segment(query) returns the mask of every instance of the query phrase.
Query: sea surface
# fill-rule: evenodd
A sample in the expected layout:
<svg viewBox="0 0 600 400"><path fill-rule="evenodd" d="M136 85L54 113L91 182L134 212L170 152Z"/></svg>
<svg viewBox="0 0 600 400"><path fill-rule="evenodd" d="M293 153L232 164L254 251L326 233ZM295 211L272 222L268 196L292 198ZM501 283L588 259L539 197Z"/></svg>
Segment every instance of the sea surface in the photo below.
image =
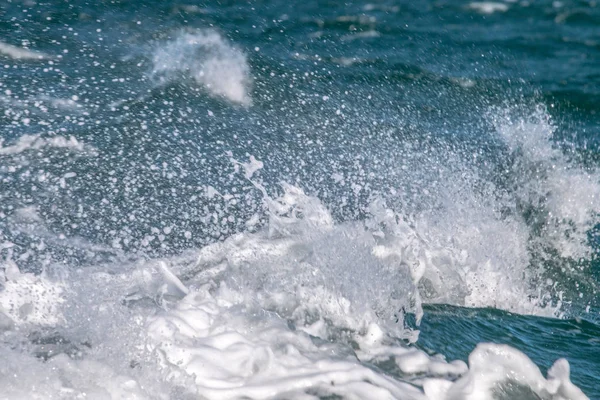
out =
<svg viewBox="0 0 600 400"><path fill-rule="evenodd" d="M285 1L3 0L0 4L0 399L282 399L559 400L600 399L600 3L595 0L518 0L485 2L446 0Z"/></svg>

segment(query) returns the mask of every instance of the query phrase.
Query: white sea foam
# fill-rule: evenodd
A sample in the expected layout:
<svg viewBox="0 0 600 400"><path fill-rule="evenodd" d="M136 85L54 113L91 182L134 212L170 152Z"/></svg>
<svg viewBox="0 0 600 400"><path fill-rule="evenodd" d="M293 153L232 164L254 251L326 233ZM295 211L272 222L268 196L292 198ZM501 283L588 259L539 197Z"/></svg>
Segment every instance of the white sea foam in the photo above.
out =
<svg viewBox="0 0 600 400"><path fill-rule="evenodd" d="M528 387L536 394L551 399L587 399L568 379L568 363L563 359L555 364L567 372L559 377L549 373L549 378L545 379L534 364L523 354L507 346L486 344L478 347L469 358L469 367L461 361L449 363L438 357L432 357L416 349L385 345L385 334L378 325L373 323L363 332L354 332L354 339L360 348L355 354L329 341L316 341L305 334L305 329L290 330L288 323L278 314L255 310L248 306L247 298L226 286L204 285L184 298L175 309L150 319L149 333L160 352L161 367L170 371L173 380L192 375L195 385L192 390L207 398L232 399L247 397L254 399L264 399L282 395L288 398L318 398L314 395L337 395L346 398L377 399L495 399L495 390L508 379L511 383ZM418 374L423 377L409 384L369 369L362 363L384 361L392 360L406 376ZM324 330L323 322L316 329L313 324L308 327L311 333ZM314 397L306 397L308 388ZM313 301L318 304L321 298L317 297ZM566 392L572 397L563 397Z"/></svg>
<svg viewBox="0 0 600 400"><path fill-rule="evenodd" d="M0 356L3 361L0 365L0 381L2 388L0 395L1 400L31 400L91 398L98 399L127 399L136 400L156 398L140 388L138 382L130 377L116 372L106 364L99 361L74 359L64 354L60 354L43 363L34 356L0 345Z"/></svg>
<svg viewBox="0 0 600 400"><path fill-rule="evenodd" d="M483 14L492 14L498 12L505 12L509 9L509 5L504 3L494 2L472 2L467 7L471 9Z"/></svg>
<svg viewBox="0 0 600 400"><path fill-rule="evenodd" d="M39 326L53 326L63 320L60 311L60 305L63 300L61 294L63 290L60 284L50 281L43 275L37 276L30 273L21 274L15 263L8 259L0 263L0 309L0 320L4 320L9 326L25 324ZM0 321L0 331L2 323Z"/></svg>
<svg viewBox="0 0 600 400"><path fill-rule="evenodd" d="M600 171L594 168L584 168L569 159L568 155L553 145L552 138L555 128L546 111L540 107L531 116L518 116L514 110L494 110L489 117L496 129L515 157L514 176L518 178L518 200L534 206L543 212L545 218L544 235L543 239L551 242L554 248L560 251L561 256L576 259L590 256L591 249L588 243L587 233L600 221L598 214L600 207Z"/></svg>
<svg viewBox="0 0 600 400"><path fill-rule="evenodd" d="M0 53L6 56L16 60L43 60L49 58L46 54L28 49L15 46L2 42L0 42Z"/></svg>
<svg viewBox="0 0 600 400"><path fill-rule="evenodd" d="M551 226L567 223L581 233L593 225L595 202L596 171L584 171L551 145L552 126L543 110L525 119L509 113L495 113L491 123L515 160L514 194L500 196L495 185L484 186L478 172L452 158L451 177L440 184L433 209L392 210L381 197L374 197L363 221L336 222L324 203L293 185L282 184L280 196L272 196L259 180L263 163L252 156L248 162L231 161L263 196L268 224L174 258L71 270L50 264L45 275L22 274L7 256L0 275L0 358L0 386L8 398L103 398L312 399L333 395L351 399L419 399L424 400L503 399L516 391L551 400L588 399L570 382L568 361L558 359L545 378L529 358L507 345L480 344L470 355L468 364L430 355L413 347L399 344L399 340L416 341L419 333L404 320L410 312L420 319L424 302L500 308L527 314L551 315L561 310L543 306L527 280L535 278L527 246L532 230L518 213L502 216L497 210L515 200L537 204L542 197ZM567 254L586 254L584 237L556 235L551 231L538 240L548 240ZM41 219L31 207L16 210L13 223L36 224ZM26 138L23 143L0 148L13 155L48 143ZM49 339L34 340L30 337L56 331L62 335L49 354ZM564 191L563 183L574 177L581 186L576 197ZM0 254L10 253L10 243L0 244ZM218 193L212 186L206 192Z"/></svg>
<svg viewBox="0 0 600 400"><path fill-rule="evenodd" d="M564 265L563 272L569 274L578 273L566 264L570 260L589 259L593 252L587 235L600 221L600 170L584 167L553 143L554 126L543 107L527 114L513 109L493 109L488 116L504 154L499 155L506 164L500 174L496 163L472 161L480 157L476 151L442 145L433 149L410 143L393 155L401 170L391 195L382 190L370 207L371 218L364 222L376 232L379 225L384 227L376 238L375 254L386 262L408 265L422 301L478 307L493 307L520 313L551 316L562 314L560 297L552 286L553 268L540 268L540 257L550 254L552 259ZM339 174L333 178L340 182L353 179ZM387 165L381 173L389 173ZM571 298L579 293L570 293Z"/></svg>
<svg viewBox="0 0 600 400"><path fill-rule="evenodd" d="M247 105L251 105L251 98L249 92L251 81L250 69L244 53L214 30L197 30L195 31L184 31L177 33L174 39L158 45L153 52L153 74L163 80L169 81L180 77L184 75L194 80L214 96L222 97L232 102Z"/></svg>
<svg viewBox="0 0 600 400"><path fill-rule="evenodd" d="M481 344L469 355L469 372L447 388L444 398L448 400L459 399L469 400L497 398L502 386L510 386L528 389L540 398L547 398L555 400L573 400L588 399L585 395L569 381L569 363L564 359L558 359L548 373L548 380L543 377L538 367L527 357L517 350L506 345L488 344Z"/></svg>
<svg viewBox="0 0 600 400"><path fill-rule="evenodd" d="M208 398L235 399L244 397L263 399L284 395L290 398L302 398L308 389L318 393L367 395L372 398L422 398L418 389L380 374L375 373L350 355L334 357L327 355L335 352L335 346L327 342L317 343L301 331L291 331L286 322L274 313L254 313L244 303L244 297L226 287L220 287L214 298L206 287L202 287L192 295L182 300L174 310L152 319L149 327L151 336L163 355L162 366L171 370L173 374L194 376L197 393Z"/></svg>
<svg viewBox="0 0 600 400"><path fill-rule="evenodd" d="M343 41L351 41L363 39L377 38L381 36L381 33L377 31L373 30L368 30L366 31L361 32L345 35L343 35L340 39Z"/></svg>
<svg viewBox="0 0 600 400"><path fill-rule="evenodd" d="M24 135L20 137L13 143L9 145L4 145L4 139L0 138L0 155L12 155L21 153L30 150L35 150L43 148L64 148L76 151L84 151L85 145L74 137L70 136L67 138L62 136L44 137L38 134L39 135Z"/></svg>
<svg viewBox="0 0 600 400"><path fill-rule="evenodd" d="M373 222L336 224L322 203L293 186L283 185L284 193L276 198L265 197L270 226L255 233L244 233L174 258L119 266L93 267L72 271L49 266L49 276L35 277L19 273L14 264L6 264L3 280L8 285L34 279L43 282L43 297L37 289L35 301L41 302L44 317L23 321L17 310L32 296L8 289L0 292L0 298L20 302L9 309L10 318L23 327L6 326L3 341L14 341L20 334L41 327L58 330L63 336L45 363L32 355L47 350L34 343L49 343L41 339L32 344L34 353L1 345L0 384L8 398L69 398L148 399L152 398L261 399L277 398L310 399L333 395L351 399L413 399L418 400L495 399L506 385L526 388L540 397L555 400L582 400L587 399L569 380L568 362L559 360L545 378L525 355L505 345L480 344L470 356L468 365L461 361L448 362L441 356L431 356L413 347L398 344L397 338L417 339L415 333L402 324L405 311L419 314L420 302L414 286L438 258L421 261L434 246L380 203L372 205ZM384 373L373 367L392 362L399 371ZM256 160L243 165L255 174L260 163ZM67 340L75 349L60 348Z"/></svg>

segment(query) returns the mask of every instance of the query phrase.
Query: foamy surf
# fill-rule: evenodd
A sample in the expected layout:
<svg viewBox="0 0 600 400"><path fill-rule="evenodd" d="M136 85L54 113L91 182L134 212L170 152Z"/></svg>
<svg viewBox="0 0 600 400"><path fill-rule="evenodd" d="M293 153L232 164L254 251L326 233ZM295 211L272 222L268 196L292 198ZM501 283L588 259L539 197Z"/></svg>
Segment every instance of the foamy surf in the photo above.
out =
<svg viewBox="0 0 600 400"><path fill-rule="evenodd" d="M47 59L50 57L43 53L31 50L26 48L20 47L15 46L4 42L0 42L0 54L16 60L42 60Z"/></svg>
<svg viewBox="0 0 600 400"><path fill-rule="evenodd" d="M0 138L0 155L14 155L32 150L38 150L44 148L61 148L76 152L82 152L87 148L83 143L72 136L66 137L58 135L57 136L45 137L38 134L36 135L24 135L20 137L13 143L6 145L4 143L4 139Z"/></svg>
<svg viewBox="0 0 600 400"><path fill-rule="evenodd" d="M60 306L63 301L61 285L47 279L43 276L39 276L29 273L22 274L14 263L8 260L1 263L0 276L0 286L2 290L0 294L0 331L13 328L20 325L25 325L41 327L58 325L63 319L60 313Z"/></svg>
<svg viewBox="0 0 600 400"><path fill-rule="evenodd" d="M482 14L490 15L497 12L502 13L508 11L509 5L505 3L495 2L471 2L468 6L469 9L476 11Z"/></svg>
<svg viewBox="0 0 600 400"><path fill-rule="evenodd" d="M598 214L600 207L600 173L597 168L580 166L552 142L556 127L543 106L539 107L529 115L520 115L516 109L494 109L490 111L489 118L499 136L514 157L513 169L518 189L516 202L533 205L537 208L544 223L542 234L544 240L551 243L553 248L558 249L562 257L575 259L588 258L592 255L588 234L600 221Z"/></svg>
<svg viewBox="0 0 600 400"><path fill-rule="evenodd" d="M418 323L423 316L422 303L439 303L496 307L527 314L552 315L562 311L544 303L544 294L533 291L524 276L529 276L527 249L521 247L528 233L527 226L515 218L502 218L482 207L462 193L463 205L471 204L466 215L463 208L445 208L448 221L437 219L434 225L429 214L405 216L387 207L384 199L374 198L363 221L336 222L323 202L294 185L282 184L280 196L271 196L259 177L264 163L252 156L247 163L230 158L233 166L262 195L267 225L254 232L241 233L178 257L120 265L90 267L72 271L50 263L43 275L21 274L12 259L11 245L5 246L4 280L1 295L4 356L9 361L0 382L11 398L68 398L94 395L107 398L142 398L201 396L208 399L322 398L329 396L366 399L508 399L516 392L555 400L588 398L570 382L568 362L560 359L545 377L526 355L508 346L481 344L471 354L468 364L429 354L410 345L418 340ZM523 133L511 120L496 126L509 145L539 162L560 160L560 154L546 148L548 128L527 133L527 141L520 139ZM37 385L33 393L18 378L25 370L43 372L44 384ZM510 256L506 253L507 243L480 242L477 236L513 238ZM36 212L23 210L21 219L40 222ZM37 146L28 144L6 154L18 154ZM23 331L29 339L17 347L22 356L10 347L22 341ZM513 275L500 270L503 265L512 268Z"/></svg>
<svg viewBox="0 0 600 400"><path fill-rule="evenodd" d="M480 344L469 357L468 364L427 353L407 344L416 340L418 331L404 323L408 313L421 314L415 283L423 274L397 262L386 263L390 253L375 242L385 232L365 230L364 225L336 225L319 201L286 184L283 196L265 199L269 214L269 226L259 232L241 234L191 253L169 259L140 262L107 270L102 266L70 271L53 265L41 277L20 273L10 261L4 262L4 286L0 301L11 323L4 325L4 343L17 343L26 331L31 342L18 345L18 352L3 345L2 354L7 363L0 367L0 379L6 398L64 398L85 397L142 399L202 396L207 399L269 399L273 398L314 399L335 396L351 399L412 399L416 400L507 399L518 391L551 400L582 400L588 398L570 382L568 361L559 359L544 378L535 364L519 351L506 345ZM396 367L384 373L380 366L391 364ZM30 372L38 379L43 376L42 382L34 385Z"/></svg>

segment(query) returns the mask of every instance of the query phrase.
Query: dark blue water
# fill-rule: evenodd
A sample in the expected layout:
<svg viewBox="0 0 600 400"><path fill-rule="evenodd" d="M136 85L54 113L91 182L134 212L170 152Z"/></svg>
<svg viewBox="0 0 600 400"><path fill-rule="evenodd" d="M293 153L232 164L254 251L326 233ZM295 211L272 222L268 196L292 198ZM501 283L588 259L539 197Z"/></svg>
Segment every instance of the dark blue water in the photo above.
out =
<svg viewBox="0 0 600 400"><path fill-rule="evenodd" d="M558 357L570 360L572 380L591 398L600 398L600 384L598 224L600 213L600 6L594 1L552 1L480 3L457 1L420 1L335 2L310 0L301 2L208 2L144 1L2 2L0 11L0 138L0 256L24 272L38 273L58 265L69 270L175 256L223 240L238 232L255 232L267 223L263 196L235 166L254 157L263 163L259 181L272 196L282 193L281 182L293 184L322 201L337 223L368 220L374 198L424 232L424 240L457 256L463 249L468 255L450 266L441 286L428 274L418 285L425 302L444 304L426 307L418 346L453 359L465 359L479 342L507 343L526 353L545 372ZM515 294L494 293L494 301L476 296L466 280L480 274L483 284L491 279L502 283L483 290L492 292L523 285ZM530 302L556 312L526 311ZM451 270L472 270L456 282ZM489 260L493 270L477 272ZM434 257L433 265L447 265Z"/></svg>

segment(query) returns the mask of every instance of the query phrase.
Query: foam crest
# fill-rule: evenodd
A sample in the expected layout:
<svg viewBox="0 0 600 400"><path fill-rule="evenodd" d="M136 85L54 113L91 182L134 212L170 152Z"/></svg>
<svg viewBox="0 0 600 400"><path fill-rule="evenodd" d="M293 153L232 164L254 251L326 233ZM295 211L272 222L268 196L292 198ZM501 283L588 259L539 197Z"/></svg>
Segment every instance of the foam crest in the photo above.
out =
<svg viewBox="0 0 600 400"><path fill-rule="evenodd" d="M437 303L483 307L492 307L525 314L556 316L561 314L560 301L553 306L551 294L547 288L532 285L539 278L538 271L530 269L531 257L529 246L531 227L518 215L502 215L497 211L504 206L505 198L496 198L497 187L483 180L469 165L462 165L453 158L452 163L460 166L452 174L461 174L462 180L450 180L438 184L437 190L428 200L437 205L409 214L405 210L395 211L387 206L383 198L375 196L363 221L336 224L325 206L315 197L306 195L300 188L287 184L282 184L283 194L272 200L264 186L256 181L251 181L263 195L269 222L265 230L257 234L237 235L237 239L214 245L226 247L230 266L248 264L252 271L265 271L262 281L250 276L252 290L267 287L266 282L286 283L285 271L296 267L281 267L291 264L284 257L294 260L305 260L307 271L314 269L313 276L298 274L296 278L309 280L328 279L332 288L339 284L347 291L345 299L358 304L369 304L369 299L363 299L357 293L387 288L389 279L394 279L397 285L403 285L404 296L399 296L391 289L384 289L380 303L385 305L385 298L402 299L394 307L397 315L409 310L420 320L422 303ZM243 166L248 180L263 166L253 158L248 164L235 161L235 166ZM344 282L348 269L356 276L363 276L366 281L360 284ZM231 276L244 276L248 272L235 266Z"/></svg>
<svg viewBox="0 0 600 400"><path fill-rule="evenodd" d="M331 216L320 202L293 185L283 185L284 193L276 199L266 199L270 211L268 228L254 234L249 233L236 235L223 242L210 245L201 250L196 264L179 273L185 275L196 274L192 282L197 285L206 284L207 277L218 283L222 282L243 294L248 304L273 311L295 322L300 326L313 325L316 333L318 324L329 324L351 330L365 331L371 322L377 322L398 336L411 335L402 325L405 311L420 312L420 307L415 303L416 289L406 267L386 265L373 255L374 238L361 224L334 225Z"/></svg>
<svg viewBox="0 0 600 400"><path fill-rule="evenodd" d="M347 351L328 342L316 342L303 332L290 330L287 322L273 313L252 313L240 303L240 298L224 287L216 291L214 296L204 287L180 302L176 309L152 319L149 327L150 333L162 355L161 360L163 367L171 370L175 378L184 373L194 377L197 393L207 398L236 399L244 397L255 399L264 399L282 395L288 398L316 398L328 395L353 396L366 396L372 398L423 399L422 393L413 386L378 373L363 365Z"/></svg>
<svg viewBox="0 0 600 400"><path fill-rule="evenodd" d="M515 179L515 193L518 206L524 209L531 207L535 210L535 219L532 225L537 225L541 230L542 239L551 243L554 248L560 251L561 256L574 259L590 257L592 250L588 242L587 233L600 222L598 215L600 208L600 172L593 168L584 168L573 161L562 151L554 145L551 139L556 129L544 107L539 107L533 114L526 116L520 115L513 110L495 110L489 116L495 128L510 150L514 159L512 166Z"/></svg>
<svg viewBox="0 0 600 400"><path fill-rule="evenodd" d="M529 281L534 275L528 269L530 257L527 247L529 230L523 222L513 218L500 219L492 208L478 202L476 197L450 192L450 186L446 192L449 198L460 199L448 203L434 212L425 212L411 216L404 215L388 208L383 200L377 200L370 205L371 218L364 222L372 231L377 243L372 252L390 265L403 266L409 269L414 283L418 288L417 302L450 304L479 307L492 307L525 314L553 315L558 311L540 304L543 297L531 289Z"/></svg>
<svg viewBox="0 0 600 400"><path fill-rule="evenodd" d="M27 336L32 345L1 346L0 354L7 362L0 365L0 384L12 398L70 398L81 396L115 399L124 398L141 399L150 398L263 399L282 397L293 399L317 399L335 395L343 398L436 400L473 399L508 399L517 392L554 400L587 399L570 381L568 362L560 359L549 371L546 379L525 355L507 346L481 344L470 356L468 365L461 361L450 361L407 345L400 338L415 340L415 332L403 325L404 311L416 313L413 279L425 276L423 271L400 265L389 250L400 236L421 242L419 235L380 204L371 207L375 222L369 226L353 223L334 224L324 206L298 188L286 185L281 196L268 201L279 206L267 209L277 218L269 222L287 226L272 236L267 228L255 233L238 234L226 240L171 259L142 261L129 265L100 266L73 271L51 268L53 278L43 277L46 295L66 284L50 313L58 319L28 321L32 329L43 329L40 334ZM34 276L20 273L12 263L3 268L6 284ZM2 341L23 342L18 330L10 326ZM63 333L58 338L44 333L56 330ZM12 294L4 288L0 298ZM63 273L64 285L56 280Z"/></svg>
<svg viewBox="0 0 600 400"><path fill-rule="evenodd" d="M0 54L4 55L10 58L17 60L43 60L49 58L46 54L25 48L14 46L0 41Z"/></svg>
<svg viewBox="0 0 600 400"><path fill-rule="evenodd" d="M505 3L493 2L473 2L468 4L468 8L476 11L482 14L490 15L499 12L505 12L509 10L509 5Z"/></svg>
<svg viewBox="0 0 600 400"><path fill-rule="evenodd" d="M4 145L4 139L0 139L0 155L12 155L21 153L30 150L35 150L45 148L64 148L76 151L84 151L85 147L83 143L72 136L66 137L61 136L47 137L43 137L40 135L23 135L10 145Z"/></svg>
<svg viewBox="0 0 600 400"><path fill-rule="evenodd" d="M251 105L251 98L249 92L251 80L250 70L244 53L239 49L227 41L218 33L212 30L181 31L173 39L156 47L152 56L154 74L164 81L171 81L185 75L194 80L214 96L222 97L232 102L247 105Z"/></svg>
<svg viewBox="0 0 600 400"><path fill-rule="evenodd" d="M560 400L586 400L589 398L570 382L568 362L563 359L558 360L548 372L548 379L544 378L539 369L529 358L519 351L507 345L481 344L469 355L469 372L448 388L445 394L445 400L463 399L468 400L482 399L537 398ZM557 373L559 370L564 373Z"/></svg>

